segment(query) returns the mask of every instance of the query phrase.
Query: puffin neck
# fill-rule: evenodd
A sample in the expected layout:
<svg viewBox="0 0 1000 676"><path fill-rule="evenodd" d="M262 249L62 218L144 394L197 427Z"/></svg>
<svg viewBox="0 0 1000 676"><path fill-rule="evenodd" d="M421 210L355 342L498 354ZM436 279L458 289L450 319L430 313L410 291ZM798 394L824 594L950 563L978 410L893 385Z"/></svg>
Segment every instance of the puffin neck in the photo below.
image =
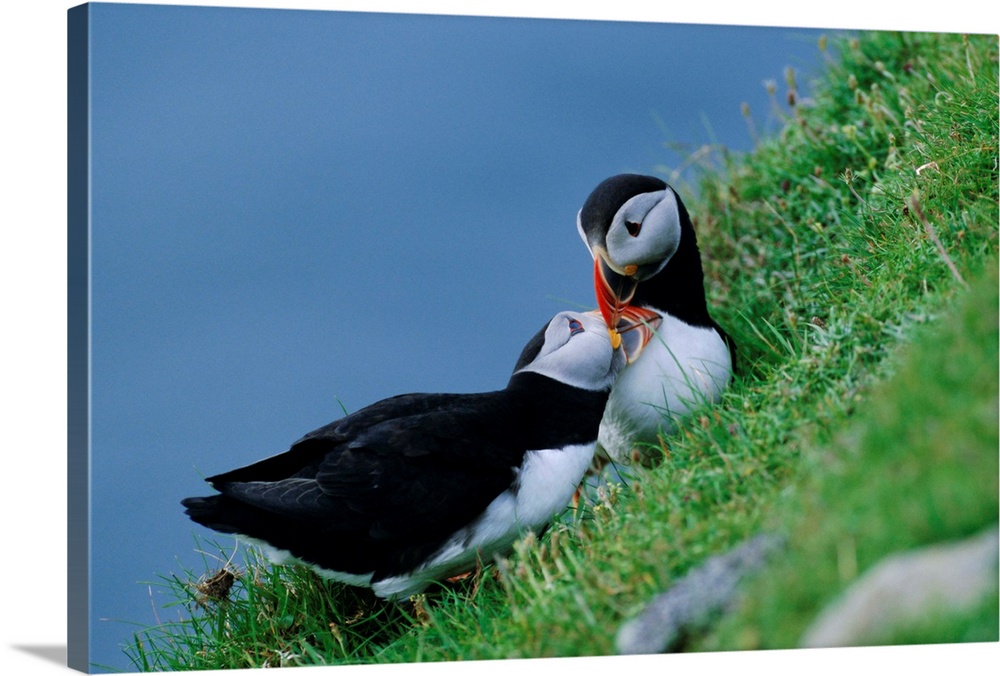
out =
<svg viewBox="0 0 1000 676"><path fill-rule="evenodd" d="M505 401L513 408L508 409L517 424L508 426L501 433L517 435L521 443L530 449L557 448L570 444L591 443L597 439L600 422L609 397L610 388L601 390L586 390L567 385L544 375L532 372L514 373L504 392Z"/></svg>
<svg viewBox="0 0 1000 676"><path fill-rule="evenodd" d="M610 391L610 386L596 390L584 389L562 382L544 374L533 371L518 371L513 373L505 389L508 394L519 397L528 394L525 400L535 402L542 408L548 407L553 398L580 396L587 398L606 399Z"/></svg>
<svg viewBox="0 0 1000 676"><path fill-rule="evenodd" d="M704 277L695 233L689 217L682 203L678 201L681 225L681 238L677 250L662 270L651 278L639 284L631 304L650 307L669 314L693 326L716 327L708 312L704 286Z"/></svg>

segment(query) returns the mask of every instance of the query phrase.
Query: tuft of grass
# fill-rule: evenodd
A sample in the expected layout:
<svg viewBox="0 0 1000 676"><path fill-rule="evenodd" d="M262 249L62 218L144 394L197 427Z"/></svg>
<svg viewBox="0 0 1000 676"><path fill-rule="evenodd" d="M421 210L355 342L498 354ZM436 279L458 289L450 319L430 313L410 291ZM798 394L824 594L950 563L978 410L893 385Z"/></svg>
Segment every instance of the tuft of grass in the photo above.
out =
<svg viewBox="0 0 1000 676"><path fill-rule="evenodd" d="M950 643L975 643L996 642L998 638L998 616L1000 616L1000 607L997 596L992 596L968 611L936 611L904 627L899 628L888 641L893 645L937 644Z"/></svg>
<svg viewBox="0 0 1000 676"><path fill-rule="evenodd" d="M692 650L795 646L804 625L834 593L879 558L895 549L965 535L997 520L997 357L998 117L997 36L875 32L820 43L827 65L804 99L794 72L786 72L784 97L769 83L785 125L747 154L699 153L708 164L696 195L684 195L696 223L714 315L739 344L740 374L719 405L698 411L659 446L660 462L550 529L544 538L524 540L506 561L404 606L379 604L362 592L323 582L300 568L266 567L251 549L226 602L199 603L190 570L165 582L178 618L140 632L128 652L140 670L483 659L610 654L618 624L638 613L644 603L710 555L718 554L764 528L790 532L790 554L775 574L758 577L740 614L687 645ZM898 639L957 640L991 634L978 620L992 611L987 607L969 617L936 620Z"/></svg>
<svg viewBox="0 0 1000 676"><path fill-rule="evenodd" d="M274 566L267 563L256 548L245 549L241 567L228 562L220 545L212 544L221 554L213 557L223 565L213 564L205 557L206 570L213 571L200 576L186 569L181 575L163 576L152 586L172 600L163 607L177 617L137 631L126 652L135 666L144 671L296 666L302 664L340 664L363 663L371 657L372 647L398 638L418 623L411 608L382 602L369 591L324 581L307 568L296 566Z"/></svg>

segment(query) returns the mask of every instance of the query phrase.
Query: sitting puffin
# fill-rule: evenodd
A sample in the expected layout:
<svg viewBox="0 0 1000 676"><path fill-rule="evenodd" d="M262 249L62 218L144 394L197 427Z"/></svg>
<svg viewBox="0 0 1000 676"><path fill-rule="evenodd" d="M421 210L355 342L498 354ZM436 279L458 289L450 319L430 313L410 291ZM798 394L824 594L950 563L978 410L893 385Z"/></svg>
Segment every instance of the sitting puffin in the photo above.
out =
<svg viewBox="0 0 1000 676"><path fill-rule="evenodd" d="M658 313L663 319L647 350L616 381L600 427L598 457L628 464L637 461L647 463L660 455L658 435L674 432L677 421L703 402L716 403L732 378L735 345L709 314L705 296L702 267L693 226L679 195L668 185L655 177L623 173L602 181L589 196L578 214L577 228L594 259L594 282L599 310L611 327L630 306Z"/></svg>
<svg viewBox="0 0 1000 676"><path fill-rule="evenodd" d="M504 554L518 537L530 531L539 532L568 504L592 459L600 421L612 384L630 357L635 359L649 339L658 317L648 312L626 312L610 331L599 313L560 312L526 344L505 390L475 394L405 394L380 401L305 435L282 454L206 479L220 494L182 500L187 514L197 523L220 532L234 534L260 546L276 563L295 562L309 565L326 578L373 589L380 598L404 600L434 582L465 572L496 554Z"/></svg>

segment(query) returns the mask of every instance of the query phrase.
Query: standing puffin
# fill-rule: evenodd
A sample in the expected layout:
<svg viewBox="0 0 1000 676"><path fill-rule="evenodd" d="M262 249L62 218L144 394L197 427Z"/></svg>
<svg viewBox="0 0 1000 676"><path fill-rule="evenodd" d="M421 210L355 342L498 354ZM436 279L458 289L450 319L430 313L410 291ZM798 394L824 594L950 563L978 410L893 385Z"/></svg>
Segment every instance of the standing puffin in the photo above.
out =
<svg viewBox="0 0 1000 676"><path fill-rule="evenodd" d="M380 401L305 435L282 454L206 479L220 494L181 501L191 519L203 526L259 544L273 561L308 564L326 578L373 589L379 597L404 600L435 582L469 570L479 561L506 552L521 534L540 531L567 506L592 459L600 421L613 383L629 357L635 358L650 338L656 315L626 312L610 331L598 312L556 314L527 344L505 389L477 394L405 394Z"/></svg>
<svg viewBox="0 0 1000 676"><path fill-rule="evenodd" d="M578 214L577 229L594 258L594 280L598 306L610 327L632 306L662 315L662 321L648 348L623 373L614 386L600 428L598 455L618 462L649 461L659 453L658 435L673 432L679 419L704 402L716 402L731 380L734 360L732 341L710 316L705 295L701 260L691 220L677 192L657 177L623 173L604 180L592 191Z"/></svg>

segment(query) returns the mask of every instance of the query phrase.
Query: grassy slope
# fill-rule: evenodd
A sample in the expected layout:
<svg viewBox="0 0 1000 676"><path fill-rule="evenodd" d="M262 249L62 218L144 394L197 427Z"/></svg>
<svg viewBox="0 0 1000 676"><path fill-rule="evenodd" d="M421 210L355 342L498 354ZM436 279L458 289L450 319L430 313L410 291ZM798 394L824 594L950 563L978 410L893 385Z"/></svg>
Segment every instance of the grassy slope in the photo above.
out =
<svg viewBox="0 0 1000 676"><path fill-rule="evenodd" d="M901 363L892 377L865 395L866 406L827 443L803 449L800 478L768 514L767 526L791 534L788 555L776 562L747 589L744 606L697 646L701 649L737 648L742 649L795 647L804 630L820 608L888 553L974 535L998 520L998 395L998 280L995 263L939 322L921 328L913 344L904 348ZM889 639L896 642L996 641L999 637L996 595L968 618L939 616Z"/></svg>
<svg viewBox="0 0 1000 676"><path fill-rule="evenodd" d="M142 668L184 668L371 661L379 662L609 654L618 624L689 568L765 527L792 532L791 553L778 577L762 576L744 613L690 644L693 650L791 646L823 602L882 555L897 548L965 535L997 519L997 146L997 38L878 33L839 46L810 102L799 101L790 76L786 128L746 157L722 157L688 205L694 215L718 318L740 344L741 376L720 405L697 416L663 445L663 462L637 482L583 513L576 527L557 526L542 542L528 542L508 561L501 579L485 574L404 610L378 603L364 593L318 583L308 572L255 565L236 583L234 601L189 609L198 593L183 578L165 584L179 598L178 623L150 629L128 650ZM913 630L908 640L950 640L983 635L982 622L965 618ZM908 362L897 356L901 345L943 322L954 330L921 338ZM964 349L971 361L945 358ZM964 281L982 279L973 294ZM950 307L967 296L958 315Z"/></svg>

